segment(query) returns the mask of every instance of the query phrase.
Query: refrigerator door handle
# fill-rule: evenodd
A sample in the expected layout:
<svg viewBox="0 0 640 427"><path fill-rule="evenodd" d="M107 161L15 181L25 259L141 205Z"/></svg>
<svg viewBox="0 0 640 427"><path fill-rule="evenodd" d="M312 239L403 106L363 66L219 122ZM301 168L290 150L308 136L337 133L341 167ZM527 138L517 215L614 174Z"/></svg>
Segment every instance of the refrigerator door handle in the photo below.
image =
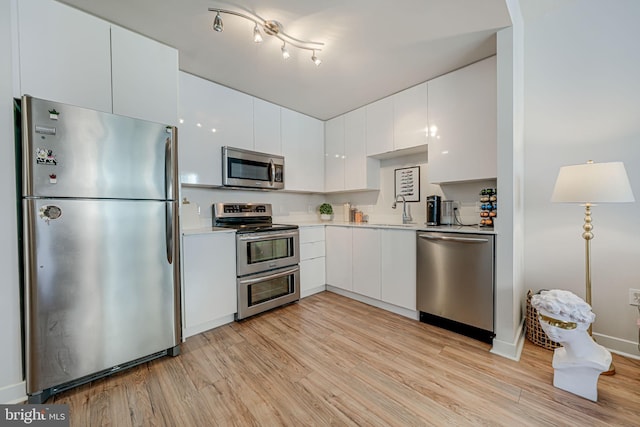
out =
<svg viewBox="0 0 640 427"><path fill-rule="evenodd" d="M166 138L165 145L165 198L169 200L173 199L173 165L172 140L175 140L176 134L175 127L167 127L167 133L171 133L171 136Z"/></svg>
<svg viewBox="0 0 640 427"><path fill-rule="evenodd" d="M166 229L165 233L167 258L168 263L171 264L173 263L173 246L174 242L173 235L173 203L165 202L165 211Z"/></svg>

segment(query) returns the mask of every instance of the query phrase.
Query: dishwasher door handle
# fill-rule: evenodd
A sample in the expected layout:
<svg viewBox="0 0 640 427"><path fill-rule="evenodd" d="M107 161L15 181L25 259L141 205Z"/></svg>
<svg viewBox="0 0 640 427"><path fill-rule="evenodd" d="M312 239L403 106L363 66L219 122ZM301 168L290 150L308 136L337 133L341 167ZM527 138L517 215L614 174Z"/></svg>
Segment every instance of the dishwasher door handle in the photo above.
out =
<svg viewBox="0 0 640 427"><path fill-rule="evenodd" d="M488 239L484 238L474 238L452 237L438 236L434 236L427 234L421 234L417 236L429 240L436 240L456 242L467 243L485 243L489 241Z"/></svg>

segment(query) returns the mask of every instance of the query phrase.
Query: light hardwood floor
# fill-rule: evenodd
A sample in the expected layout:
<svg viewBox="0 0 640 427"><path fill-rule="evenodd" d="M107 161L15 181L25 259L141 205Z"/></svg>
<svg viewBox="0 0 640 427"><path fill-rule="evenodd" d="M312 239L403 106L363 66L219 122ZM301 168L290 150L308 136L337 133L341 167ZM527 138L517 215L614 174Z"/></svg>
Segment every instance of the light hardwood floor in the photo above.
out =
<svg viewBox="0 0 640 427"><path fill-rule="evenodd" d="M329 292L324 292L239 323L232 323L190 338L183 344L181 356L174 358L166 357L55 396L50 402L70 404L71 426L212 426L216 425L307 426L429 426L433 425L584 426L640 425L640 361L613 355L617 374L599 379L599 402L595 403L553 387L552 353L527 341L520 362L515 362L489 353L489 345L378 309Z"/></svg>

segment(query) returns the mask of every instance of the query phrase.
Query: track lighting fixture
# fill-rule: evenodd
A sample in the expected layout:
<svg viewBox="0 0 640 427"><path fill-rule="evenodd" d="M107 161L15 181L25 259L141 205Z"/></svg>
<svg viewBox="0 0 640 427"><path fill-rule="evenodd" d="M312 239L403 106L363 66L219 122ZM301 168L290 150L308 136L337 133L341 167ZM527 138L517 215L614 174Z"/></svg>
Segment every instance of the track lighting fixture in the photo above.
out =
<svg viewBox="0 0 640 427"><path fill-rule="evenodd" d="M261 43L263 40L262 36L259 29L258 25L256 24L253 31L254 38L253 39L255 43Z"/></svg>
<svg viewBox="0 0 640 427"><path fill-rule="evenodd" d="M311 59L314 63L316 66L320 66L321 62L322 63L321 59L318 58L315 53L315 51L314 49L312 55Z"/></svg>
<svg viewBox="0 0 640 427"><path fill-rule="evenodd" d="M316 56L316 51L321 51L324 43L300 40L285 33L282 26L279 22L272 20L265 20L257 15L249 13L244 13L228 10L213 8L209 8L209 12L217 12L213 22L213 29L217 32L222 32L224 28L223 22L220 13L238 16L254 22L253 39L255 43L261 43L263 39L260 29L266 34L275 37L283 42L281 49L282 55L284 59L288 59L290 54L287 48L287 44L303 50L307 50L312 52L311 59L317 67L323 62Z"/></svg>
<svg viewBox="0 0 640 427"><path fill-rule="evenodd" d="M286 43L284 41L283 44L281 48L282 54L283 59L287 60L290 56L290 55L286 47Z"/></svg>
<svg viewBox="0 0 640 427"><path fill-rule="evenodd" d="M213 29L217 32L222 32L223 30L223 22L219 12L218 12L213 22Z"/></svg>

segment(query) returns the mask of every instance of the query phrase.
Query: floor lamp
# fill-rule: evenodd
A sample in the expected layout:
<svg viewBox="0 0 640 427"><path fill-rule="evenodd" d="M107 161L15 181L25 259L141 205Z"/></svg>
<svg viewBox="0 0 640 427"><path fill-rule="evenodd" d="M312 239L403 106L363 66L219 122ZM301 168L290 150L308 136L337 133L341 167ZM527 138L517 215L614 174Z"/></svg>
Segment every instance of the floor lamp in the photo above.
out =
<svg viewBox="0 0 640 427"><path fill-rule="evenodd" d="M579 203L585 206L585 213L582 237L585 241L586 302L592 306L591 291L591 266L590 243L594 236L592 230L591 207L599 203L618 203L635 201L623 162L595 163L589 160L586 164L574 165L561 167L556 182L552 197L552 202ZM592 336L592 329L590 325L588 334ZM611 375L616 371L612 370Z"/></svg>

